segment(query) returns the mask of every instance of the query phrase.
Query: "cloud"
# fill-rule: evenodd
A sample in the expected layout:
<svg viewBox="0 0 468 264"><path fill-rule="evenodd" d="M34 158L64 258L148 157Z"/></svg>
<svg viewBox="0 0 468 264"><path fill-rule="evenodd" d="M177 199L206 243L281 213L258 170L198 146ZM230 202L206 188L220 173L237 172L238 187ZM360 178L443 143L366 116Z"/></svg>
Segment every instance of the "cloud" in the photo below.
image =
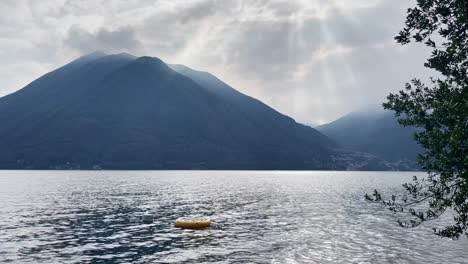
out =
<svg viewBox="0 0 468 264"><path fill-rule="evenodd" d="M136 33L130 28L122 28L113 30L101 29L95 32L88 32L75 25L70 28L68 36L65 40L65 44L81 53L89 53L98 50L109 52L118 52L122 51L133 52L141 52L143 45L137 38Z"/></svg>
<svg viewBox="0 0 468 264"><path fill-rule="evenodd" d="M116 53L125 51L137 55L157 56L169 63L181 63L194 68L211 72L241 91L263 101L282 112L304 123L320 123L330 121L348 112L369 104L380 103L388 93L402 88L405 81L413 77L428 76L422 65L428 55L427 50L411 47L402 47L395 44L393 38L404 25L405 9L415 4L413 0L227 0L118 0L114 1L96 0L52 0L48 1L16 0L0 1L0 54L2 61L0 68L0 95L8 93L23 86L39 76L64 64L82 54L97 50Z"/></svg>

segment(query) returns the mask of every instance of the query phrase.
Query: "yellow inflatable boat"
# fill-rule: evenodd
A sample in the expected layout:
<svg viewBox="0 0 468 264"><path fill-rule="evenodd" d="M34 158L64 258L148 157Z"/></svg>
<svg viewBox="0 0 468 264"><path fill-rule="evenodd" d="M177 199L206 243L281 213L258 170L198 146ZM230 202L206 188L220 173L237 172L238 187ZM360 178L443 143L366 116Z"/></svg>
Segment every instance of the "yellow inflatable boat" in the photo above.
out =
<svg viewBox="0 0 468 264"><path fill-rule="evenodd" d="M207 218L178 218L175 223L175 227L179 228L188 229L202 229L207 228L210 226L211 222L211 220Z"/></svg>

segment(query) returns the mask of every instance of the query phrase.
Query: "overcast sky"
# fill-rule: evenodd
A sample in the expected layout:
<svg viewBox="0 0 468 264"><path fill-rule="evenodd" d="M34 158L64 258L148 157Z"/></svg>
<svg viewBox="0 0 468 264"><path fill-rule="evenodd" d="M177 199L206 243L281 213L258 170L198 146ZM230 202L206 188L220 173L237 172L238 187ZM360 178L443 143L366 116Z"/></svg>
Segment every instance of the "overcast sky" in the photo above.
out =
<svg viewBox="0 0 468 264"><path fill-rule="evenodd" d="M419 45L402 47L395 43L393 38L403 26L406 9L414 5L413 0L245 0L46 0L0 0L0 97L23 87L33 80L81 55L97 50L109 53L129 52L137 56L148 55L158 57L168 63L180 63L199 70L209 71L238 90L261 100L279 111L307 124L318 124L331 121L342 115L370 104L380 104L388 93L402 89L405 82L414 77L423 77L429 74L422 66L429 53Z"/></svg>

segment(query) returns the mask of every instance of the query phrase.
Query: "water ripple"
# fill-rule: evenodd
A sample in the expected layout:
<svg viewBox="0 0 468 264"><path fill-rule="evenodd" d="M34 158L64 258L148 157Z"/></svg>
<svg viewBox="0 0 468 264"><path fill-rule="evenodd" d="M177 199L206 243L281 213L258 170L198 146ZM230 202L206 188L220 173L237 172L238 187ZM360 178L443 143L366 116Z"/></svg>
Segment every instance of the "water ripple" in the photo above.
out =
<svg viewBox="0 0 468 264"><path fill-rule="evenodd" d="M467 239L455 241L439 238L431 234L431 225L408 230L398 227L392 214L386 211L380 211L363 200L363 194L377 187L390 190L409 178L413 174L395 173L334 172L101 172L1 171L0 176L0 262L27 263L316 263L425 263L429 258L431 263L468 263ZM209 230L178 230L172 225L178 217L209 216L214 224ZM155 221L150 224L141 223L141 216L148 211L155 215Z"/></svg>

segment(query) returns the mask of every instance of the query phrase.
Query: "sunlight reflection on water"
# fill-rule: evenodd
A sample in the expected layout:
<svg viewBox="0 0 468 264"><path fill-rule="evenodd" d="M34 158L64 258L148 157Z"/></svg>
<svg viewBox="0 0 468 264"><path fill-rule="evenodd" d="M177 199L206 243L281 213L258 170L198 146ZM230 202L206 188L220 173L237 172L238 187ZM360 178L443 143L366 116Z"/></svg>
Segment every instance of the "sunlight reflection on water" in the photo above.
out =
<svg viewBox="0 0 468 264"><path fill-rule="evenodd" d="M468 243L466 238L455 241L438 238L430 232L434 224L407 230L398 227L392 214L364 201L363 194L376 188L390 190L410 178L415 173L367 172L259 172L151 171L131 172L101 171L97 172L43 171L0 171L0 262L27 263L258 263L426 263L467 263ZM173 226L175 219L185 216L209 216L214 224L210 229L193 231L177 229ZM141 224L141 216L147 209L156 216L153 224Z"/></svg>

